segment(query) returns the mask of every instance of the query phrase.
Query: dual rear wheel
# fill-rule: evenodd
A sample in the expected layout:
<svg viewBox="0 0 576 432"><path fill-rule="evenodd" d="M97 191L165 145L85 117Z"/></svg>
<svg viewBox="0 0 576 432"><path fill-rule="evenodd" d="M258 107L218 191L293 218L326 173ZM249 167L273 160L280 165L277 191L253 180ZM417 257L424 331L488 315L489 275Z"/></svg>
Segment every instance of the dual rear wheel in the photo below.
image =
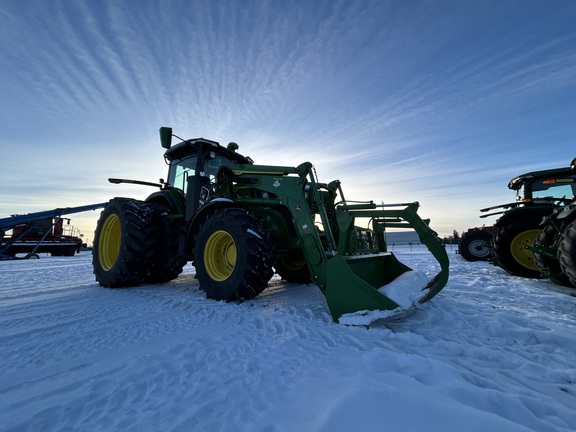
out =
<svg viewBox="0 0 576 432"><path fill-rule="evenodd" d="M96 228L93 249L93 269L96 280L101 286L115 288L135 286L144 283L157 283L166 282L175 278L181 273L186 261L178 255L178 239L177 229L172 220L168 218L167 211L162 205L124 198L114 198L107 205L102 212Z"/></svg>
<svg viewBox="0 0 576 432"><path fill-rule="evenodd" d="M102 212L96 228L93 249L93 270L97 281L101 286L115 288L134 286L144 282L151 273L154 261L158 239L158 220L154 216L154 210L144 202L123 198L114 198L106 206Z"/></svg>

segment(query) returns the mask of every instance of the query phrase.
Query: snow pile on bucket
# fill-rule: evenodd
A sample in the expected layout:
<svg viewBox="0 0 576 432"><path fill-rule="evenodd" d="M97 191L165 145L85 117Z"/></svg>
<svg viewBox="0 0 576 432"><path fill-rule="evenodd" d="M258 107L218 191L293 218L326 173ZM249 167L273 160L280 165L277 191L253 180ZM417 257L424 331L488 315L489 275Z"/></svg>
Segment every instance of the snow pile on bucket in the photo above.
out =
<svg viewBox="0 0 576 432"><path fill-rule="evenodd" d="M426 275L422 272L415 270L411 270L402 274L390 283L378 289L378 291L400 306L392 310L386 310L360 311L342 315L339 319L339 324L352 325L368 325L377 320L399 315L403 315L407 312L412 310L419 300L428 292L424 289L428 282Z"/></svg>

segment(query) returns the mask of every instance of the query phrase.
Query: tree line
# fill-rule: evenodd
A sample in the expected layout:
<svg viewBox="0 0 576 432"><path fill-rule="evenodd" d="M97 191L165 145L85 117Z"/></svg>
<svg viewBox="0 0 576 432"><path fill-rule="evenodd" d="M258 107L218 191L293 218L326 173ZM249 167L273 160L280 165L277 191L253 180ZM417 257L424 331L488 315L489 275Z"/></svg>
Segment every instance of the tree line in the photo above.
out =
<svg viewBox="0 0 576 432"><path fill-rule="evenodd" d="M453 234L448 236L444 236L442 239L443 244L459 244L460 242L461 236L458 232L457 230L453 230Z"/></svg>

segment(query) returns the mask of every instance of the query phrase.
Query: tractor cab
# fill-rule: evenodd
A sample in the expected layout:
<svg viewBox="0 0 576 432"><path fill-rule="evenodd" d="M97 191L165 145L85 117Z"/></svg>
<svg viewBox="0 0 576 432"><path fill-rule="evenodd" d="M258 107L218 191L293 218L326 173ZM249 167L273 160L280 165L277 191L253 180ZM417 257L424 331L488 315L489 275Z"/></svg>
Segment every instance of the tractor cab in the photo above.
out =
<svg viewBox="0 0 576 432"><path fill-rule="evenodd" d="M168 178L167 182L169 186L180 190L190 204L186 206L186 220L190 220L212 195L216 186L218 173L222 167L232 168L239 165L253 165L253 160L236 152L239 146L235 143L231 143L226 147L221 146L218 142L200 138L186 140L171 147L171 141L162 141L162 145L167 149L164 155L165 160L169 167Z"/></svg>

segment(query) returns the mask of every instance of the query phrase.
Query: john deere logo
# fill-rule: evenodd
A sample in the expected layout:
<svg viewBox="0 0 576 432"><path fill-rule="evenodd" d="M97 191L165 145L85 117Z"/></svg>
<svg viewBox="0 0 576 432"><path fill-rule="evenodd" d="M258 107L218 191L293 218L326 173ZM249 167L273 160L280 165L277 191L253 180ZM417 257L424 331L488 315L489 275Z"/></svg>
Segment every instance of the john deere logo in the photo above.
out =
<svg viewBox="0 0 576 432"><path fill-rule="evenodd" d="M277 180L272 184L274 188L275 187L280 187L281 185L279 181Z"/></svg>

